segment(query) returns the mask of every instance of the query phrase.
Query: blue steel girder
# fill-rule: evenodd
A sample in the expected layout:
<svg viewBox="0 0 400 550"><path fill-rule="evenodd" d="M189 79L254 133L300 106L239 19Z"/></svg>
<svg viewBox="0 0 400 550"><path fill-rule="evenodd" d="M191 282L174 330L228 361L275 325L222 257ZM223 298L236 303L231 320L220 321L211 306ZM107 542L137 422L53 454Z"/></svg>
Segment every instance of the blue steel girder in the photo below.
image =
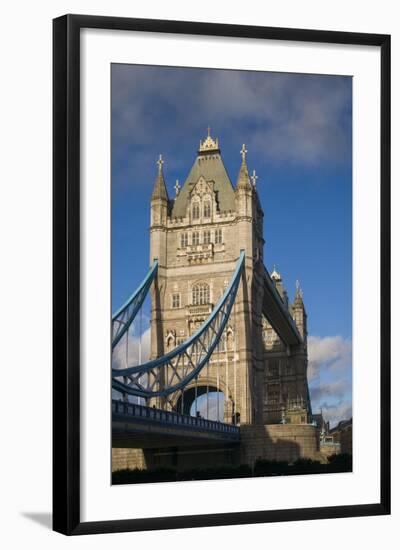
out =
<svg viewBox="0 0 400 550"><path fill-rule="evenodd" d="M164 397L184 388L189 382L198 376L201 371L207 364L224 331L235 300L243 269L245 257L244 251L241 251L233 276L228 287L208 318L203 324L190 338L173 350L165 355L141 365L122 369L112 369L112 386L115 390L128 394L146 398L156 397L160 396ZM117 378L129 379L129 383L123 382Z"/></svg>
<svg viewBox="0 0 400 550"><path fill-rule="evenodd" d="M158 265L158 261L155 260L146 277L132 295L128 299L112 316L112 349L114 349L128 330L132 322L133 322L145 299L152 283L157 273Z"/></svg>

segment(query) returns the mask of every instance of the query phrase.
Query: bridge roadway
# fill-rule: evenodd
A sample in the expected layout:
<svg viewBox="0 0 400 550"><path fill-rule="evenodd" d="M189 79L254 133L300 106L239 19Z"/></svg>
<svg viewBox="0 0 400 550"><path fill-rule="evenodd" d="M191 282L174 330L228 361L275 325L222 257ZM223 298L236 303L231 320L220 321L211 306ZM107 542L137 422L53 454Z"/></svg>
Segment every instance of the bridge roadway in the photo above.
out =
<svg viewBox="0 0 400 550"><path fill-rule="evenodd" d="M113 447L123 447L148 449L175 446L192 446L208 444L240 444L240 428L234 425L181 414L174 412L162 410L132 403L112 400L112 435Z"/></svg>
<svg viewBox="0 0 400 550"><path fill-rule="evenodd" d="M268 320L275 331L288 348L295 347L302 344L303 341L295 323L276 288L274 283L265 267L263 265L263 274L262 276L264 288L263 301L263 306L262 310L264 315Z"/></svg>

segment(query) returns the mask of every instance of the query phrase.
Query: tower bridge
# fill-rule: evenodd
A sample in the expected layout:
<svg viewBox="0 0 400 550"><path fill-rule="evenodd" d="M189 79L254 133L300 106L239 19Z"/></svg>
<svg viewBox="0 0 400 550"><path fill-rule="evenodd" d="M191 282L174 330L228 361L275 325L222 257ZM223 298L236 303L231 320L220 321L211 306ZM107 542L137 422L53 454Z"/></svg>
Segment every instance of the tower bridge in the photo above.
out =
<svg viewBox="0 0 400 550"><path fill-rule="evenodd" d="M307 379L307 318L300 286L296 287L295 300L290 303L280 275L275 268L270 275L264 265L263 212L256 187L257 175L249 176L246 147L242 145L240 170L234 187L224 166L218 140L208 136L201 142L194 163L182 187L175 185L176 197L168 196L161 155L151 200L150 249L150 270L143 282L128 300L113 316L113 351L122 344L147 295L151 295L151 335L150 358L146 363L112 370L112 386L124 402L129 395L137 397L137 415L129 415L124 404L118 414L118 402L113 403L113 455L117 467L122 467L117 458L119 448L133 448L148 459L139 461L143 467L152 463L149 452L155 440L160 447L174 443L175 450L197 442L211 444L211 451L220 452L222 445L236 445L235 460L250 463L259 458L292 460L301 456L315 457L318 452L317 430L311 421L311 408ZM199 428L202 420L196 408L199 398L215 392L224 394L223 418L218 417L219 425Z"/></svg>

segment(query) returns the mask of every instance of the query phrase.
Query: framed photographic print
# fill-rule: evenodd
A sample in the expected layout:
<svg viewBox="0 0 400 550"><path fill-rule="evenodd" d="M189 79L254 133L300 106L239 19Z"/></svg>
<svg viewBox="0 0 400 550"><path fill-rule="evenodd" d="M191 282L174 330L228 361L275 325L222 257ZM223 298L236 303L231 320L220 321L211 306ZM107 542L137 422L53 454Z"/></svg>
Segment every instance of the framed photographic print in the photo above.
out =
<svg viewBox="0 0 400 550"><path fill-rule="evenodd" d="M390 513L390 37L384 35L74 15L54 19L54 517L54 529L67 535L386 514Z"/></svg>

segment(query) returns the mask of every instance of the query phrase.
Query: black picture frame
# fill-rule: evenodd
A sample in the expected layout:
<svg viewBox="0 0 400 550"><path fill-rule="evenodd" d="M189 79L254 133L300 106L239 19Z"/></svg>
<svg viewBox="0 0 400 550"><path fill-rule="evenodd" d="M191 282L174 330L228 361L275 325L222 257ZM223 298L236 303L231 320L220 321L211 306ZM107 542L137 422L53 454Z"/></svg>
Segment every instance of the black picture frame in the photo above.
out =
<svg viewBox="0 0 400 550"><path fill-rule="evenodd" d="M390 35L206 23L78 15L66 15L53 20L53 232L53 308L53 530L70 535L257 523L379 515L390 514L390 237ZM381 167L380 171L381 215L381 352L381 409L380 474L381 490L380 501L371 504L197 515L91 522L81 522L80 517L80 186L80 31L85 28L108 29L131 31L262 39L371 46L379 46L381 51L381 132L380 141Z"/></svg>

